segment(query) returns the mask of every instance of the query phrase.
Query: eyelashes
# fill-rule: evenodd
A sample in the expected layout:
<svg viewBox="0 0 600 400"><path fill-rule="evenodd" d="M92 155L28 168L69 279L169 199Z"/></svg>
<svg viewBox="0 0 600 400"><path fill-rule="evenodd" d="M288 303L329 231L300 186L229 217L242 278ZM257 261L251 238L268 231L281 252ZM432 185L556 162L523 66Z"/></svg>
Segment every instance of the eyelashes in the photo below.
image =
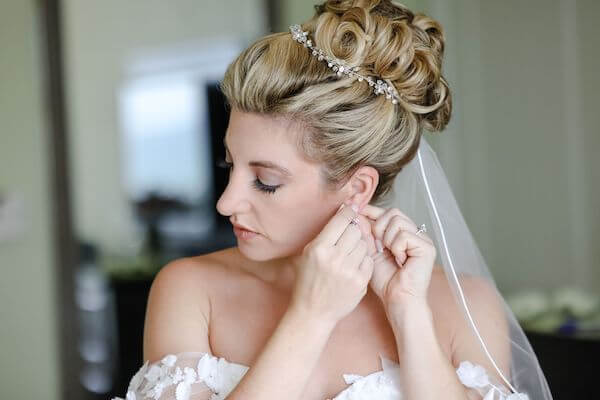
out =
<svg viewBox="0 0 600 400"><path fill-rule="evenodd" d="M274 186L266 185L263 183L257 178L253 181L253 185L257 190L271 194L275 193L275 191L279 188L279 184L278 186Z"/></svg>
<svg viewBox="0 0 600 400"><path fill-rule="evenodd" d="M254 188L259 191L265 193L273 194L282 185L270 186L272 185L267 185L262 182L257 178L252 182ZM228 162L224 159L220 159L217 163L217 167L229 170L234 167L232 162Z"/></svg>

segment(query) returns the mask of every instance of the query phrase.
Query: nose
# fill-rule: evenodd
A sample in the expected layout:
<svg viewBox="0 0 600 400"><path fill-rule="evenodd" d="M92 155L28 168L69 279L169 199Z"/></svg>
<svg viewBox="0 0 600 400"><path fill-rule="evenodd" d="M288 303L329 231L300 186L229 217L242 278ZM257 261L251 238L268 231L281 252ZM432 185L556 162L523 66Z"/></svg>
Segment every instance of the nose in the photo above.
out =
<svg viewBox="0 0 600 400"><path fill-rule="evenodd" d="M246 212L249 208L249 204L245 196L243 188L236 184L231 175L225 189L217 202L216 207L217 211L222 215L226 216L230 216L236 213L241 213Z"/></svg>

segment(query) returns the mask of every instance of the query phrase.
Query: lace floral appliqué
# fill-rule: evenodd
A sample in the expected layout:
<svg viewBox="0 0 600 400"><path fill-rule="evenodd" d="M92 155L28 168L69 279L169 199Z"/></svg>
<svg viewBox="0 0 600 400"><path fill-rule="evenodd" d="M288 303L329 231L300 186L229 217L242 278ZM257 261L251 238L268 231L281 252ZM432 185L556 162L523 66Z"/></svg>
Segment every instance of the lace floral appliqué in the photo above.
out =
<svg viewBox="0 0 600 400"><path fill-rule="evenodd" d="M493 381L490 378L483 367L479 365L475 365L468 361L462 361L456 371L460 381L467 387L474 389L483 396L483 400L529 400L529 397L524 393L512 393L504 386Z"/></svg>
<svg viewBox="0 0 600 400"><path fill-rule="evenodd" d="M229 394L241 379L249 368L239 364L231 363L222 358L218 358L205 353L199 360L195 368L176 365L179 358L175 355L168 355L159 362L149 365L148 360L131 379L125 399L116 398L112 400L142 400L147 399L160 400L165 390L170 389L176 400L189 400L192 393L192 385L202 383L212 390L211 400L222 400Z"/></svg>
<svg viewBox="0 0 600 400"><path fill-rule="evenodd" d="M116 397L112 400L163 400L168 399L189 400L199 393L211 393L210 400L224 400L241 380L250 367L234 363L207 353L191 353L170 354L154 364L145 363L131 379L125 399ZM335 396L335 400L363 400L376 398L380 400L403 400L399 378L398 364L380 355L383 370L364 376L344 373L343 377L349 387ZM511 393L506 387L492 379L483 367L463 360L456 371L459 379L463 385L476 391L486 400L530 400L525 393Z"/></svg>

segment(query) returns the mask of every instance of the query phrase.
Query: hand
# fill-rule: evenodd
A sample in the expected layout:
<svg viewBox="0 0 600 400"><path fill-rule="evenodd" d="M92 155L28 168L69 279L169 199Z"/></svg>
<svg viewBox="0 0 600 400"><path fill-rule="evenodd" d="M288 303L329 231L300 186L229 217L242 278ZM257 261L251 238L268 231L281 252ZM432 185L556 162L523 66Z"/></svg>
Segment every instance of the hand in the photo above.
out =
<svg viewBox="0 0 600 400"><path fill-rule="evenodd" d="M316 237L305 246L301 255L294 259L292 263L296 271L296 278L291 300L290 307L335 324L352 311L366 294L373 270L373 261L367 253L367 243L362 239L360 228L349 222L358 215L351 207L342 205Z"/></svg>
<svg viewBox="0 0 600 400"><path fill-rule="evenodd" d="M436 249L431 239L423 232L416 236L417 225L397 208L385 209L367 204L359 213L365 217L361 226L366 226L365 222L369 224L373 242L379 239L383 246L383 253L371 252L375 266L370 284L373 290L386 306L391 304L404 302L408 298L413 299L426 300L427 293L436 256ZM364 235L368 234L367 229L362 229Z"/></svg>

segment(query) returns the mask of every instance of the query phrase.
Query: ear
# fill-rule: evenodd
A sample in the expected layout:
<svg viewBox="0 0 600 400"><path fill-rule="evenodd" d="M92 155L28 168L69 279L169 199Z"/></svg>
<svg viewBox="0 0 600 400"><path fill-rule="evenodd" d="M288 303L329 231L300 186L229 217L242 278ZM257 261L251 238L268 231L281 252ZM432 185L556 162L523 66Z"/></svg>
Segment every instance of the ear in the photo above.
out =
<svg viewBox="0 0 600 400"><path fill-rule="evenodd" d="M349 204L353 203L358 205L361 210L365 205L369 203L377 187L379 179L379 174L377 170L370 166L362 166L356 170L346 184L344 189L346 190L348 194L345 200L345 203Z"/></svg>

